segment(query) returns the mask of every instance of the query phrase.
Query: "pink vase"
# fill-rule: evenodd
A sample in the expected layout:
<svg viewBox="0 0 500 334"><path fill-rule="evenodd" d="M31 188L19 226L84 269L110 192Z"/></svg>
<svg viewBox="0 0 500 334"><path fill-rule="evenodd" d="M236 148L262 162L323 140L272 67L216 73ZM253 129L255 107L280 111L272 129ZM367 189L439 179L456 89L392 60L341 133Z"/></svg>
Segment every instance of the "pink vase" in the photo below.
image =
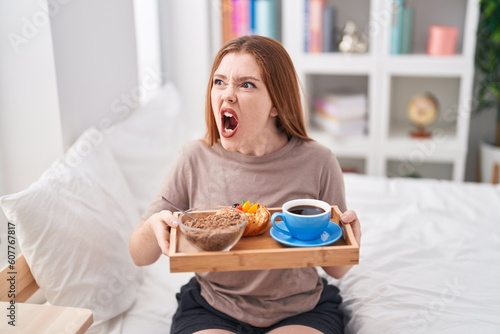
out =
<svg viewBox="0 0 500 334"><path fill-rule="evenodd" d="M456 47L458 35L458 29L453 26L444 26L434 25L429 27L429 35L427 49L427 53L430 55L454 55L456 52Z"/></svg>

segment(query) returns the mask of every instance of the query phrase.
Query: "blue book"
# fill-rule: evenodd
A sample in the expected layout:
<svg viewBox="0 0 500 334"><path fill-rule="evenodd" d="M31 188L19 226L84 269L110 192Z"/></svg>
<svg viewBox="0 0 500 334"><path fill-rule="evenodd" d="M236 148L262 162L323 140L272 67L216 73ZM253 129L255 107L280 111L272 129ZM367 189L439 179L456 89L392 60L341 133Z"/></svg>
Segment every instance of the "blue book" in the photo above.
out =
<svg viewBox="0 0 500 334"><path fill-rule="evenodd" d="M276 0L255 0L254 8L255 12L255 34L264 36L276 39L279 39L277 8Z"/></svg>
<svg viewBox="0 0 500 334"><path fill-rule="evenodd" d="M249 3L250 9L250 33L255 33L255 1L257 0L250 0L250 5Z"/></svg>
<svg viewBox="0 0 500 334"><path fill-rule="evenodd" d="M412 44L413 22L413 8L403 8L403 21L401 37L401 54L408 54L412 52Z"/></svg>
<svg viewBox="0 0 500 334"><path fill-rule="evenodd" d="M391 29L390 54L400 54L401 52L402 31L403 27L403 18L404 0L393 0L393 17Z"/></svg>
<svg viewBox="0 0 500 334"><path fill-rule="evenodd" d="M304 0L304 48L304 52L309 52L309 31L310 27L309 16L309 0Z"/></svg>
<svg viewBox="0 0 500 334"><path fill-rule="evenodd" d="M326 4L323 9L323 24L322 33L323 31L322 38L322 52L332 52L336 51L337 42L336 33L336 8L331 5Z"/></svg>

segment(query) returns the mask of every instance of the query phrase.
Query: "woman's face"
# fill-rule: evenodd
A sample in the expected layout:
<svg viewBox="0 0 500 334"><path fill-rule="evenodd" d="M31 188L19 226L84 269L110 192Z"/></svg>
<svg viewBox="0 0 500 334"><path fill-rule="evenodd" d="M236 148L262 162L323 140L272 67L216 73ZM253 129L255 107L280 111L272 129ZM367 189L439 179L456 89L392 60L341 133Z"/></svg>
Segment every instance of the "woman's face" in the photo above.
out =
<svg viewBox="0 0 500 334"><path fill-rule="evenodd" d="M244 53L229 53L222 60L219 66L214 73L211 94L211 103L220 136L221 145L227 150L253 155L261 155L272 152L282 141L282 136L278 131L275 124L276 110L273 106L267 88L262 80L260 68L252 55Z"/></svg>

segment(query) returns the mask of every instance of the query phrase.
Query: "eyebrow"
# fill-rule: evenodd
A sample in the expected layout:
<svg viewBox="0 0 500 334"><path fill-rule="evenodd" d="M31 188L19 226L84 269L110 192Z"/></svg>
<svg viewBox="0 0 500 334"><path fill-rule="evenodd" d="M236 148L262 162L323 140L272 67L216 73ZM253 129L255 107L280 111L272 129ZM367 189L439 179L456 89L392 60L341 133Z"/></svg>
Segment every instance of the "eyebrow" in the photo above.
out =
<svg viewBox="0 0 500 334"><path fill-rule="evenodd" d="M260 82L261 80L255 77L251 76L242 76L237 78L238 82L243 82L249 80L256 81ZM226 80L227 78L227 76L220 74L214 73L214 78L218 78Z"/></svg>

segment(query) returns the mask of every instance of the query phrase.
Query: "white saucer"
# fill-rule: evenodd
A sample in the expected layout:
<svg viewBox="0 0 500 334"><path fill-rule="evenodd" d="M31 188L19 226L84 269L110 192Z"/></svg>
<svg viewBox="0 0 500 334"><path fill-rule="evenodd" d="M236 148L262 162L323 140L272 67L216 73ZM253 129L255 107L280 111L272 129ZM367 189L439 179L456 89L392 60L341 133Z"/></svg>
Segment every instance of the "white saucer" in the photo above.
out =
<svg viewBox="0 0 500 334"><path fill-rule="evenodd" d="M319 238L312 240L307 241L301 240L296 239L291 236L286 235L275 228L271 226L270 233L271 237L277 241L285 245L297 247L312 247L323 246L331 244L338 240L342 237L342 231L340 227L331 220L327 228ZM287 230L285 223L281 221L276 223L281 229Z"/></svg>

